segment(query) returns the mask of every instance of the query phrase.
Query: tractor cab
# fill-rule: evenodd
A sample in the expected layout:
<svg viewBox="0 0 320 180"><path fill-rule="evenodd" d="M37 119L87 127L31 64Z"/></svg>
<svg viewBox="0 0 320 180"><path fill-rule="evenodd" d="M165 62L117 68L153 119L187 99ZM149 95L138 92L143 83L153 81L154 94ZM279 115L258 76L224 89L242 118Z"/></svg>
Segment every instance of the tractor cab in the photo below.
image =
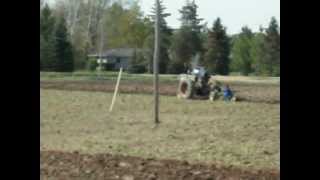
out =
<svg viewBox="0 0 320 180"><path fill-rule="evenodd" d="M194 75L200 79L205 76L206 72L205 68L203 67L197 67L193 69L191 73L193 75Z"/></svg>

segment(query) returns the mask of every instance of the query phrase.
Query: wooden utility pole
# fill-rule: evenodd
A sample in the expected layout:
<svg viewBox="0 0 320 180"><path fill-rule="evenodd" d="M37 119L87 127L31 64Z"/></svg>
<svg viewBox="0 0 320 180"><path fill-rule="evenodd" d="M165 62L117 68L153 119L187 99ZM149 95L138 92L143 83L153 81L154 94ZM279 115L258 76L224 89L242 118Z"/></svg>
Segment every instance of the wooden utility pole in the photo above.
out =
<svg viewBox="0 0 320 180"><path fill-rule="evenodd" d="M156 125L160 123L159 118L159 85L158 70L158 66L160 50L160 24L159 10L160 12L159 5L159 0L156 0L156 9L155 28L155 33L154 58L153 63L154 81L154 118Z"/></svg>

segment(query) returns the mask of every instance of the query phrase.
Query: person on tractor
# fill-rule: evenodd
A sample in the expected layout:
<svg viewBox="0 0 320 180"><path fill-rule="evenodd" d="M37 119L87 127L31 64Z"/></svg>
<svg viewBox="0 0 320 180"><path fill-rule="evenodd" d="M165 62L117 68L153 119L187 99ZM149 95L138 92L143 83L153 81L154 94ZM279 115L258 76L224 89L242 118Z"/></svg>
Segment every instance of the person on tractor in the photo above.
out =
<svg viewBox="0 0 320 180"><path fill-rule="evenodd" d="M210 92L211 90L209 98L211 101L215 101L216 100L221 96L222 90L220 86L221 86L220 82L214 80L210 82Z"/></svg>

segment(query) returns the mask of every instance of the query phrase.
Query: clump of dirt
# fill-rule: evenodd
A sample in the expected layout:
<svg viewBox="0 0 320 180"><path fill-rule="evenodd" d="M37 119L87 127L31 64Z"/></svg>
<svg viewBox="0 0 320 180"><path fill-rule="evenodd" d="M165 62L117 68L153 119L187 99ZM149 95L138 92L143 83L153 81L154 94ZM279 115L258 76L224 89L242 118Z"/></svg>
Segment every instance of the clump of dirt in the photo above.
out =
<svg viewBox="0 0 320 180"><path fill-rule="evenodd" d="M40 175L41 179L48 179L52 180L57 179L80 180L84 179L89 180L238 180L242 179L251 180L257 180L261 179L270 180L280 180L280 175L279 170L245 170L233 167L218 167L214 165L202 164L190 164L186 161L168 160L145 159L137 157L123 156L119 155L101 154L89 155L76 152L71 153L54 151L40 151Z"/></svg>

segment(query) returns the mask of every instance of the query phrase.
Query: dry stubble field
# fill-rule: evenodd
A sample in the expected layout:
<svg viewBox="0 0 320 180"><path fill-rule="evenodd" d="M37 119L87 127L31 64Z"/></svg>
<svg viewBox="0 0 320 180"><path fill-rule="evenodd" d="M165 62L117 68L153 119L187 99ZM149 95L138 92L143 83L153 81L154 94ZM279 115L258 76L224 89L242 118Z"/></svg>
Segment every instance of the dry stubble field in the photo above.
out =
<svg viewBox="0 0 320 180"><path fill-rule="evenodd" d="M215 77L221 81L229 83L238 96L242 98L241 102L234 103L181 100L176 99L177 76L169 75L161 75L160 79L161 107L161 125L156 129L152 129L152 77L148 75L135 75L125 74L120 85L120 93L113 113L109 113L108 110L117 74L108 72L104 74L102 80L97 80L94 74L83 72L77 72L72 74L50 73L41 73L40 87L41 97L41 119L40 130L41 134L40 159L41 179L109 180L113 179L134 180L152 180L201 179L205 180L216 179L280 179L279 159L280 153L280 78L239 77Z"/></svg>
<svg viewBox="0 0 320 180"><path fill-rule="evenodd" d="M280 144L280 104L256 103L242 102L234 103L182 100L169 96L161 96L161 125L156 129L152 129L152 96L135 94L120 94L115 105L114 112L108 112L112 94L100 92L74 91L49 90L41 89L41 112L40 116L41 120L40 128L41 136L41 143L40 150L44 153L51 151L68 152L77 152L84 154L108 153L114 155L125 155L146 158L165 159L186 160L192 163L203 163L214 164L218 166L233 166L243 169L257 170L268 169L279 170ZM56 176L50 173L43 177ZM42 166L44 171L49 169ZM41 165L48 165L43 161Z"/></svg>

